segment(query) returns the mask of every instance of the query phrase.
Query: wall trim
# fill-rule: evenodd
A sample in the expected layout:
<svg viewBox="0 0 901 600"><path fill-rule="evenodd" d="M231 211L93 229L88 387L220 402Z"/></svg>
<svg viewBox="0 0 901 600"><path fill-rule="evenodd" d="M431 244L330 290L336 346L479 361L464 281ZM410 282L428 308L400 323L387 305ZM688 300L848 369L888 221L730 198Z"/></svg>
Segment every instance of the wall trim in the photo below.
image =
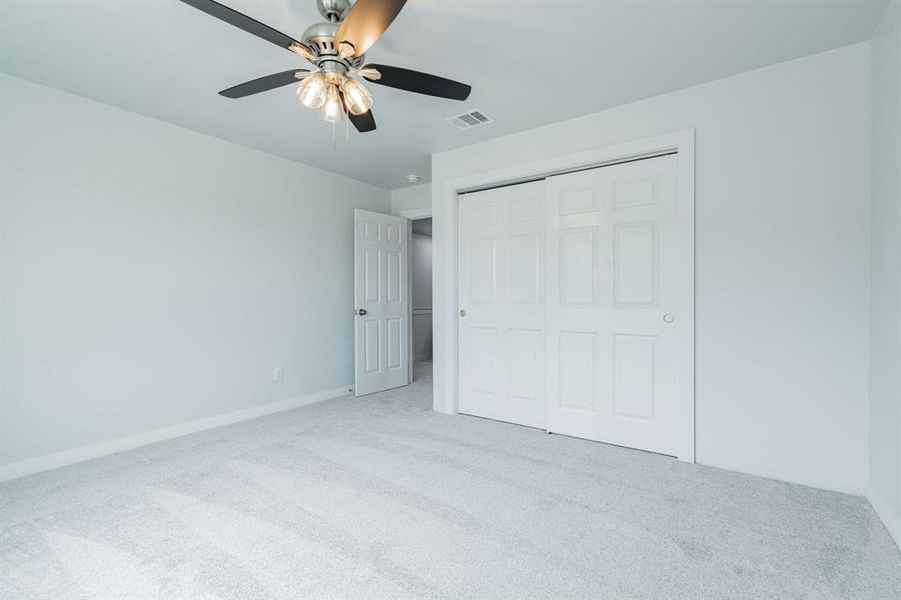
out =
<svg viewBox="0 0 901 600"><path fill-rule="evenodd" d="M178 437L312 404L326 400L348 395L348 389L353 386L349 384L337 388L326 390L187 422L93 444L77 447L0 466L0 481L5 481L105 456Z"/></svg>
<svg viewBox="0 0 901 600"><path fill-rule="evenodd" d="M678 195L682 206L691 206L691 220L680 225L692 242L686 262L695 267L694 247L695 173L695 130L691 128L569 154L559 155L498 169L444 179L432 179L433 247L433 350L434 358L433 409L439 413L453 415L457 413L458 275L458 216L459 194L474 190L541 179L550 175L586 168L591 168L675 152L677 157ZM679 381L678 430L679 434L677 456L680 461L695 463L695 381L693 376L690 381ZM694 304L695 272L694 267L685 283L692 291L692 311L683 321L691 332L691 349L680 353L684 363L682 372L695 373L694 354Z"/></svg>
<svg viewBox="0 0 901 600"><path fill-rule="evenodd" d="M874 510L885 526L898 547L901 551L901 515L894 514L889 504L875 489L870 482L866 487L866 497Z"/></svg>

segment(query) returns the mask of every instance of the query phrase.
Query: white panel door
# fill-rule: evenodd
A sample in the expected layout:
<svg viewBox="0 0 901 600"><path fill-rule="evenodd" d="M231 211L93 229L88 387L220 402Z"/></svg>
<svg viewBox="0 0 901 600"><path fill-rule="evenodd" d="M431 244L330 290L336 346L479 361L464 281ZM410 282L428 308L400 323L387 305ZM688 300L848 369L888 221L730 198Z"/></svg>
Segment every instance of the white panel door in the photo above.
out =
<svg viewBox="0 0 901 600"><path fill-rule="evenodd" d="M691 349L690 313L693 309L693 291L683 282L690 281L691 265L680 238L676 197L676 157L671 155L547 178L548 310L548 388L547 427L549 431L672 455L677 455L678 379L693 373L680 373L680 352Z"/></svg>
<svg viewBox="0 0 901 600"><path fill-rule="evenodd" d="M545 369L545 312L543 271L545 218L543 181L462 195L460 203L459 360L458 412L535 427L544 427Z"/></svg>
<svg viewBox="0 0 901 600"><path fill-rule="evenodd" d="M407 385L409 371L409 333L408 252L407 219L399 217L357 209L354 211L355 225L355 392L358 396Z"/></svg>

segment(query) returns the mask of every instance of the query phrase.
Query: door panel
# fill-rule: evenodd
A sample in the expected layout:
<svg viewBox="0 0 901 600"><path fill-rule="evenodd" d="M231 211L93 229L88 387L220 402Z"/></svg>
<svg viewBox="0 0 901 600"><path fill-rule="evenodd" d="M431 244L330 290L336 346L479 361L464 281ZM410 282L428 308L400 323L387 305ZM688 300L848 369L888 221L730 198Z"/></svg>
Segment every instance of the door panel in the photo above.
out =
<svg viewBox="0 0 901 600"><path fill-rule="evenodd" d="M614 287L617 306L653 306L655 303L658 274L657 223L631 223L614 225Z"/></svg>
<svg viewBox="0 0 901 600"><path fill-rule="evenodd" d="M538 182L464 195L461 199L460 226L460 288L459 307L467 313L459 318L459 410L463 413L537 427L544 427L544 394L545 327L543 267L544 255L544 183Z"/></svg>
<svg viewBox="0 0 901 600"><path fill-rule="evenodd" d="M355 395L363 395L408 384L409 369L408 358L409 335L408 318L409 310L407 261L408 245L406 235L407 228L406 219L358 209L354 211L355 223Z"/></svg>
<svg viewBox="0 0 901 600"><path fill-rule="evenodd" d="M515 304L538 307L540 300L540 281L541 235L537 233L529 233L527 234L511 235L508 240L510 253L510 301Z"/></svg>
<svg viewBox="0 0 901 600"><path fill-rule="evenodd" d="M470 273L470 299L471 303L492 304L496 302L496 274L497 240L493 239L474 239L471 243L467 265Z"/></svg>
<svg viewBox="0 0 901 600"><path fill-rule="evenodd" d="M675 156L667 156L547 178L547 233L550 267L548 297L548 354L551 367L548 378L548 430L673 455L677 452L677 348L678 324L663 321L664 314L691 311L690 302L678 284L678 279L691 265L680 264L676 237Z"/></svg>
<svg viewBox="0 0 901 600"><path fill-rule="evenodd" d="M656 336L625 334L614 334L613 369L614 391L614 417L626 417L650 420L654 420L654 380L655 376L654 361Z"/></svg>
<svg viewBox="0 0 901 600"><path fill-rule="evenodd" d="M566 305L596 306L597 256L597 232L595 227L591 228L573 228L560 232L560 245L559 262L557 266L558 276L561 286L561 302Z"/></svg>
<svg viewBox="0 0 901 600"><path fill-rule="evenodd" d="M596 385L596 375L598 371L597 348L597 341L598 335L594 332L560 331L559 336L559 344L557 348L559 364L559 379L560 383L558 395L559 404L563 407L588 411L594 411L595 407Z"/></svg>
<svg viewBox="0 0 901 600"><path fill-rule="evenodd" d="M510 349L510 369L509 373L510 389L510 397L520 400L525 400L533 402L540 402L543 395L540 389L541 379L538 375L544 367L541 363L542 353L543 331L535 329L509 329Z"/></svg>

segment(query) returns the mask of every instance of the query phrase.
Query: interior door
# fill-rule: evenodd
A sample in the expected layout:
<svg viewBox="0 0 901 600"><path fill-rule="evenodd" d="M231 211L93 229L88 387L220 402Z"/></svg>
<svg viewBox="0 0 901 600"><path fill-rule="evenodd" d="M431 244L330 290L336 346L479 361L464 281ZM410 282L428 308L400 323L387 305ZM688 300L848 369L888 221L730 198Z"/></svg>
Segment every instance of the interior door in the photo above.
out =
<svg viewBox="0 0 901 600"><path fill-rule="evenodd" d="M355 225L355 394L359 396L405 385L409 382L409 330L408 224L405 218L357 209L354 211Z"/></svg>
<svg viewBox="0 0 901 600"><path fill-rule="evenodd" d="M547 178L548 300L548 430L670 455L677 455L677 399L681 351L692 346L684 337L693 335L688 314L693 310L693 291L685 285L693 265L687 264L677 213L675 155L671 155Z"/></svg>
<svg viewBox="0 0 901 600"><path fill-rule="evenodd" d="M462 195L460 202L460 274L458 306L459 310L459 371L458 412L535 427L544 427L545 310L543 269L544 253L544 182L535 182Z"/></svg>

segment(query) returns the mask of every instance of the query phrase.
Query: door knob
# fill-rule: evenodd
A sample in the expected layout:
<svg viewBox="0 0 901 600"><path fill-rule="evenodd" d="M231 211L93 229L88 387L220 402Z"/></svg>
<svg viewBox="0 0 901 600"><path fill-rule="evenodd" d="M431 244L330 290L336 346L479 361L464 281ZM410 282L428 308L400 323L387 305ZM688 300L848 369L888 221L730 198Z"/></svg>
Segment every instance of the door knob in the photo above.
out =
<svg viewBox="0 0 901 600"><path fill-rule="evenodd" d="M675 318L673 314L671 313L665 313L663 317L664 322L669 323L670 323L674 322Z"/></svg>
<svg viewBox="0 0 901 600"><path fill-rule="evenodd" d="M463 309L462 308L459 312L460 317L465 317L466 315L466 311Z"/></svg>
<svg viewBox="0 0 901 600"><path fill-rule="evenodd" d="M359 316L363 316L367 314L367 313L366 309L361 308L356 311Z"/></svg>

